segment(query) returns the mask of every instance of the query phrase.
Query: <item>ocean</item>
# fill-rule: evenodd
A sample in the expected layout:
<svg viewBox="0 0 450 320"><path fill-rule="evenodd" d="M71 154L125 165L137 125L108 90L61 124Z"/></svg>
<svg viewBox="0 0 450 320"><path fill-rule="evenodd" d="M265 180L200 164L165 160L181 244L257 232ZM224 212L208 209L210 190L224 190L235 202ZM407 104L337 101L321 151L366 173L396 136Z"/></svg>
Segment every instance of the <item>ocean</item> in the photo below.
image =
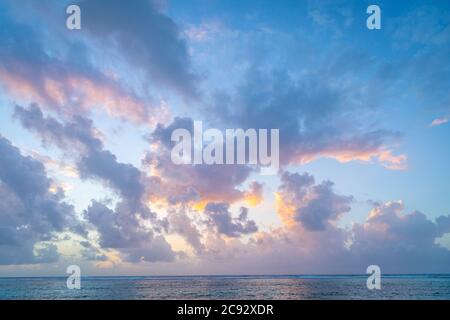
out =
<svg viewBox="0 0 450 320"><path fill-rule="evenodd" d="M81 288L77 290L66 288L66 278L60 277L18 278L0 278L0 299L123 299L240 299L244 300L259 299L290 299L294 300L317 299L450 299L450 275L383 275L380 290L369 290L366 285L367 275L334 275L312 276L292 275L294 276L173 276L163 277L159 276L141 277L82 277L81 282Z"/></svg>

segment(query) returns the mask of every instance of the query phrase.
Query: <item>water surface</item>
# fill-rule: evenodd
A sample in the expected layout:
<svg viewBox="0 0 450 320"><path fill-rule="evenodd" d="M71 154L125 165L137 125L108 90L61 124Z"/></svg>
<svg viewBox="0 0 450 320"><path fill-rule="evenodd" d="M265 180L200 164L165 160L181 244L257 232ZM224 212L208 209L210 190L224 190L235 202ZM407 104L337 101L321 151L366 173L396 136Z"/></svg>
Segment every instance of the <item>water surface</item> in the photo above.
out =
<svg viewBox="0 0 450 320"><path fill-rule="evenodd" d="M66 278L60 277L25 278L0 278L0 299L450 299L450 275L386 275L382 277L381 290L368 290L366 286L367 275L339 276L327 275L329 276L195 276L173 277L82 277L80 290L68 290L66 284Z"/></svg>

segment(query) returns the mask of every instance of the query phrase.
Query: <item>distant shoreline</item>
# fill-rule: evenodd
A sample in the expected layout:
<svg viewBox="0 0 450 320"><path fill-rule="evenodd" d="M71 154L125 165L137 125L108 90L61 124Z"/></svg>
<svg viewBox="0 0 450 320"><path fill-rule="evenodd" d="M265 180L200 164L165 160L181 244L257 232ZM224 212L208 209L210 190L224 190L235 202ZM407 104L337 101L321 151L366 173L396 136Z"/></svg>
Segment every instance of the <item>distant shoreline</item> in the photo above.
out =
<svg viewBox="0 0 450 320"><path fill-rule="evenodd" d="M329 278L333 279L338 278L349 278L362 277L367 278L367 274L281 274L283 275L275 274L266 274L264 275L84 275L83 278L104 279L114 278L131 279L133 278L138 279L153 278L157 279L170 278L283 278L318 279L322 278L324 279ZM413 273L409 274L397 273L395 274L383 274L383 278L408 278L431 277L450 277L450 273ZM43 276L0 276L0 279L50 279L67 278L66 275L47 275Z"/></svg>

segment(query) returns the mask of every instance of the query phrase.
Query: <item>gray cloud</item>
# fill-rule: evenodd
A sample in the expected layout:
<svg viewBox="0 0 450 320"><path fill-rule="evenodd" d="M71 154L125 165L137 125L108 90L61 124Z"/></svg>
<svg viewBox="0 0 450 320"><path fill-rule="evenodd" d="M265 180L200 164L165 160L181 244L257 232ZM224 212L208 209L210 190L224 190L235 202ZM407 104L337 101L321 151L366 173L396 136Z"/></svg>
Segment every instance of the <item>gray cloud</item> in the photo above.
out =
<svg viewBox="0 0 450 320"><path fill-rule="evenodd" d="M87 44L78 37L69 37L57 27L53 25L54 21L65 18L63 6L60 11L54 9L60 5L53 3L53 7L49 3L36 5L32 2L24 2L18 9L16 2L11 1L1 5L2 15L0 19L0 58L3 62L0 66L0 86L5 89L9 96L20 102L37 102L49 109L68 115L76 115L82 113L88 113L95 108L101 109L110 115L138 123L144 123L153 120L152 116L155 105L150 94L140 95L92 63ZM28 24L29 18L13 19L17 15L21 16L24 12L28 12L28 16L34 16L33 20L34 25ZM44 32L42 28L36 28L36 25L42 25L50 28L48 33Z"/></svg>
<svg viewBox="0 0 450 320"><path fill-rule="evenodd" d="M279 188L279 193L283 202L287 203L295 208L293 219L302 224L305 229L312 231L318 231L326 229L330 221L334 221L344 214L351 210L350 205L354 197L338 195L334 192L333 187L334 184L330 181L325 181L316 185L314 177L306 173L302 175L295 173L283 172L281 178L281 184Z"/></svg>
<svg viewBox="0 0 450 320"><path fill-rule="evenodd" d="M187 242L190 245L198 252L202 252L204 248L203 244L201 242L201 235L197 227L192 218L188 216L185 209L181 210L171 210L169 213L168 218L170 229L173 232L182 236Z"/></svg>
<svg viewBox="0 0 450 320"><path fill-rule="evenodd" d="M144 70L149 78L159 83L165 83L187 97L191 98L197 95L195 82L199 79L190 71L190 60L185 42L181 37L180 30L173 20L158 10L154 1L136 1L125 3L119 0L115 0L106 2L97 0L79 2L83 12L83 27L97 39L109 46L116 47L137 70ZM108 11L105 15L105 7Z"/></svg>
<svg viewBox="0 0 450 320"><path fill-rule="evenodd" d="M153 168L161 179L161 183L165 186L165 197L169 197L172 201L184 199L179 195L192 195L187 200L201 200L221 202L232 202L241 200L245 197L246 192L238 189L249 177L253 169L245 165L209 165L205 164L193 165L177 165L172 162L170 153L171 149L174 144L171 140L172 131L178 128L184 128L193 133L193 120L190 118L177 118L171 123L166 126L159 124L153 132L147 138L152 145L158 149L147 153L144 160L144 164Z"/></svg>
<svg viewBox="0 0 450 320"><path fill-rule="evenodd" d="M114 155L110 152L103 149L103 143L95 134L95 129L91 120L78 116L74 117L72 121L65 124L59 122L53 118L49 117L45 117L39 107L35 104L31 104L28 109L18 106L15 107L14 117L20 120L23 126L28 129L39 134L42 140L45 145L54 144L77 158L77 168L81 177L85 179L89 178L100 179L105 182L108 186L119 192L123 197L135 202L139 203L144 192L144 185L140 182L141 176L141 172L136 168L129 164L119 163Z"/></svg>
<svg viewBox="0 0 450 320"><path fill-rule="evenodd" d="M307 76L295 77L287 70L270 70L252 66L247 69L235 91L231 94L221 93L213 94L211 104L205 107L207 117L218 125L227 127L254 128L278 128L280 132L280 162L285 165L290 164L302 164L321 157L331 157L343 162L352 160L377 161L390 168L401 168L405 161L404 157L395 156L392 151L402 136L397 132L373 128L372 123L367 123L361 115L363 111L367 111L372 102L363 100L354 86L337 86L330 83L327 73L310 72Z"/></svg>
<svg viewBox="0 0 450 320"><path fill-rule="evenodd" d="M50 117L46 118L38 105L32 102L27 109L17 104L14 111L14 117L17 118L26 129L39 133L42 140L45 145L54 144L62 149L75 152L88 152L88 151L102 148L102 144L101 140L94 136L92 121L86 118L78 116L73 117L72 121L64 125L55 119Z"/></svg>
<svg viewBox="0 0 450 320"><path fill-rule="evenodd" d="M254 221L248 219L248 209L244 207L241 207L239 216L234 219L229 211L229 204L225 203L208 203L205 208L204 212L209 218L208 224L216 228L218 233L226 235L232 237L238 237L244 234L249 234L254 233L258 231L258 227Z"/></svg>
<svg viewBox="0 0 450 320"><path fill-rule="evenodd" d="M15 116L28 129L39 134L45 144L53 143L76 158L78 171L82 179L88 179L99 180L117 192L122 197L113 211L105 205L94 200L90 206L85 212L85 217L95 228L99 234L100 247L108 249L114 248L121 251L127 259L135 260L140 259L138 255L142 250L142 260L153 261L159 257L166 259L173 258L174 254L169 252L170 245L164 245L162 238L158 238L158 243L153 247L152 241L157 237L153 232L160 232L168 228L166 219L160 219L145 205L145 175L138 169L130 164L119 163L112 153L104 149L102 141L95 136L96 131L91 120L77 116L70 122L63 124L51 117L45 117L37 105L32 105L26 109L16 105ZM152 228L142 226L141 220L151 222ZM154 248L156 257L150 256ZM166 254L161 250L167 250Z"/></svg>
<svg viewBox="0 0 450 320"><path fill-rule="evenodd" d="M162 261L166 262L175 260L176 255L170 245L163 236L157 235L152 239L151 243L146 244L145 246L128 248L124 250L127 256L126 261L133 263L137 263L143 261L154 262L158 262ZM183 253L178 253L181 255Z"/></svg>
<svg viewBox="0 0 450 320"><path fill-rule="evenodd" d="M355 224L352 231L353 237L351 248L353 263L357 260L362 263L369 263L378 264L391 272L416 273L425 270L429 272L448 272L450 263L450 251L436 243L436 239L444 234L450 232L450 226L446 223L450 218L450 216L441 216L434 222L428 219L422 212L414 211L408 214L403 212L404 208L403 203L399 201L393 201L375 206L364 224Z"/></svg>
<svg viewBox="0 0 450 320"><path fill-rule="evenodd" d="M94 225L100 236L99 243L102 248L111 249L119 249L122 254L125 261L133 262L148 261L152 262L159 261L170 261L174 259L175 255L170 246L162 236L154 235L153 231L140 223L138 215L133 213L124 202L119 203L114 211L110 209L105 205L94 200L85 212L85 215L88 221Z"/></svg>
<svg viewBox="0 0 450 320"><path fill-rule="evenodd" d="M19 149L15 147L6 139L0 135L0 251L0 264L27 264L53 262L58 259L58 253L55 245L46 242L54 239L59 232L68 231L84 234L83 226L76 219L72 206L64 202L64 194L61 189L55 194L49 192L52 182L47 176L43 164L35 159L22 155Z"/></svg>
<svg viewBox="0 0 450 320"><path fill-rule="evenodd" d="M364 273L368 265L379 265L383 273L420 273L425 271L433 273L448 273L450 264L450 249L437 244L436 239L450 232L450 215L438 217L434 223L422 213L417 211L405 214L403 205L399 200L376 204L363 223L354 223L352 229L344 229L335 224L327 224L327 227L319 230L310 228L303 223L273 229L269 232L260 232L250 237L249 244L237 241L225 242L218 238L208 244L205 251L204 269L233 274L237 274L243 270L250 270L254 273L305 273L320 274L341 273L350 274ZM290 174L285 177L284 188L296 187L297 193L291 193L294 199L300 197L305 202L316 185L313 177L307 174L302 175ZM225 207L221 206L214 211L224 211ZM320 223L313 226L327 223L319 217ZM286 197L287 205L291 205L291 200ZM335 203L324 201L332 207Z"/></svg>

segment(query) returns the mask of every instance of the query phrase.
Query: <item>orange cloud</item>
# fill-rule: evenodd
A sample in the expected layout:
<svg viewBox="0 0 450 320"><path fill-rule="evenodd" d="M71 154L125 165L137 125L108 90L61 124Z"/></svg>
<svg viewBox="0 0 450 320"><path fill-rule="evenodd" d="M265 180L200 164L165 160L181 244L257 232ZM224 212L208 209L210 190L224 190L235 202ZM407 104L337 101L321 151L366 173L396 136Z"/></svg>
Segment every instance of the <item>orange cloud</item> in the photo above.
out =
<svg viewBox="0 0 450 320"><path fill-rule="evenodd" d="M303 155L294 161L303 165L318 159L322 157L335 159L339 162L346 163L353 161L371 162L376 161L386 168L393 170L403 170L407 169L407 156L403 154L397 155L393 155L392 150L384 149L377 149L373 150L331 150L314 154Z"/></svg>
<svg viewBox="0 0 450 320"><path fill-rule="evenodd" d="M275 195L275 206L277 214L281 220L283 224L287 227L293 227L297 224L294 218L295 214L296 206L288 201L284 201L287 199L283 199L282 195L278 192L277 192L273 195Z"/></svg>

